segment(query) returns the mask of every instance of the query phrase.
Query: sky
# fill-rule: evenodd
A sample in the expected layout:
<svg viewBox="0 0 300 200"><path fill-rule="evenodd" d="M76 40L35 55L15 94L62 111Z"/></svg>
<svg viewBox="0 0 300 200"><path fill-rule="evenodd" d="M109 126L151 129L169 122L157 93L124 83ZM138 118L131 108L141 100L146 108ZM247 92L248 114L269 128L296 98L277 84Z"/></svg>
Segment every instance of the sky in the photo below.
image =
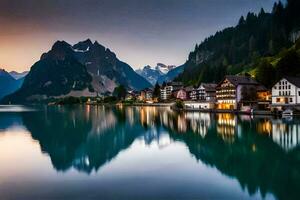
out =
<svg viewBox="0 0 300 200"><path fill-rule="evenodd" d="M148 65L154 66L159 62L172 65L179 65L185 62L190 51L194 48L195 44L200 42L217 31L227 27L236 25L241 15L246 15L249 11L258 12L262 6L267 11L271 10L275 0L0 0L0 67L9 71L13 70L20 71L29 70L34 63L39 60L42 53L47 52L55 41L64 40L72 44L89 38L93 41L95 40L115 52L120 60L124 61L136 69Z"/></svg>

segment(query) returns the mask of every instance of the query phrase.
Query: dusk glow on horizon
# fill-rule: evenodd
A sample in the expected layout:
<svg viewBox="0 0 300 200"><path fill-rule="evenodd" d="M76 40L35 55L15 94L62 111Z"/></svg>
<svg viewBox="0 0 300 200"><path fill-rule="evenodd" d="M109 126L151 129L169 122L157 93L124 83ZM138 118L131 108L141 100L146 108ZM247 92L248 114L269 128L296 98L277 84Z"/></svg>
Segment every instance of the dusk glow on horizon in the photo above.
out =
<svg viewBox="0 0 300 200"><path fill-rule="evenodd" d="M250 11L258 12L262 6L266 11L270 11L275 0L188 0L184 1L170 0L151 0L147 1L133 0L76 0L72 1L64 0L28 0L24 1L16 0L0 0L0 67L9 71L13 70L20 71L29 70L32 65L40 59L41 54L48 51L56 40L64 40L72 44L89 38L93 41L97 40L101 44L115 52L118 57L136 69L148 65L154 65L158 62L175 65L181 65L186 61L188 54L194 47L196 43L200 43L205 38L226 27L236 25L240 16L245 15Z"/></svg>

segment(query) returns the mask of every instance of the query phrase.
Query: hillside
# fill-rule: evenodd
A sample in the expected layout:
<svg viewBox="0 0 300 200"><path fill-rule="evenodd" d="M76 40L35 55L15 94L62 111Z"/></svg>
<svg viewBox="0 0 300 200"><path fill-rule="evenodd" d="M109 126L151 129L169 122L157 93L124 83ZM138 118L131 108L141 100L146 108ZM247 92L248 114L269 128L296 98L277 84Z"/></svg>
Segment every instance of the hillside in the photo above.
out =
<svg viewBox="0 0 300 200"><path fill-rule="evenodd" d="M5 96L14 92L20 88L24 80L24 78L21 78L17 80L12 77L9 73L2 69L0 69L0 100Z"/></svg>
<svg viewBox="0 0 300 200"><path fill-rule="evenodd" d="M236 74L249 71L255 67L262 57L274 56L281 52L284 48L290 48L300 35L300 13L298 12L300 8L300 2L296 0L289 0L285 6L281 2L275 3L271 13L266 13L262 8L259 14L248 13L246 17L241 17L237 26L228 28L218 32L214 35L207 38L200 44L195 46L195 49L189 55L187 63L186 61L184 71L177 79L182 81L186 84L195 84L199 82L219 82L225 74Z"/></svg>

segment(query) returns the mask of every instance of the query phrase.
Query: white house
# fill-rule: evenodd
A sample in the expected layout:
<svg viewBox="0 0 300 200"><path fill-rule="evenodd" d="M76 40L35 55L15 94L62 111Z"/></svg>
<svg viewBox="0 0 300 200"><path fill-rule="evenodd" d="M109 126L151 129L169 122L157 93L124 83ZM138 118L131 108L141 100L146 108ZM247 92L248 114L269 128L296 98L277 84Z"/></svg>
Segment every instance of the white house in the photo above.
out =
<svg viewBox="0 0 300 200"><path fill-rule="evenodd" d="M272 87L272 107L281 110L287 107L296 106L300 106L300 78L294 77L284 77Z"/></svg>
<svg viewBox="0 0 300 200"><path fill-rule="evenodd" d="M161 97L162 100L169 100L167 99L171 98L173 91L181 89L183 86L184 85L180 82L172 82L168 83L165 87L163 87L160 89Z"/></svg>

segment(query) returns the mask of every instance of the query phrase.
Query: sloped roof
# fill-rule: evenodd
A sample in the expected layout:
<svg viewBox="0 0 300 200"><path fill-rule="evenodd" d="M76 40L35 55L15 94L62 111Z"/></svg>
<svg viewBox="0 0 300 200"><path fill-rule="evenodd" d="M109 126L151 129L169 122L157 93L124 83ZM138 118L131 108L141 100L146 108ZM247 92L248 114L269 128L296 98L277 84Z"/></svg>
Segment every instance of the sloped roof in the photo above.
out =
<svg viewBox="0 0 300 200"><path fill-rule="evenodd" d="M189 87L185 87L186 92L190 92L194 90L195 88L192 86L187 86Z"/></svg>
<svg viewBox="0 0 300 200"><path fill-rule="evenodd" d="M259 83L250 77L246 76L236 75L229 75L225 76L225 77L221 83L226 79L230 81L232 84L236 86L241 85L259 85Z"/></svg>
<svg viewBox="0 0 300 200"><path fill-rule="evenodd" d="M300 78L298 77L291 77L287 76L289 77L282 77L291 83L298 87L300 87Z"/></svg>
<svg viewBox="0 0 300 200"><path fill-rule="evenodd" d="M204 87L206 91L215 91L217 86L217 84L211 83L203 83L198 87L203 86Z"/></svg>

